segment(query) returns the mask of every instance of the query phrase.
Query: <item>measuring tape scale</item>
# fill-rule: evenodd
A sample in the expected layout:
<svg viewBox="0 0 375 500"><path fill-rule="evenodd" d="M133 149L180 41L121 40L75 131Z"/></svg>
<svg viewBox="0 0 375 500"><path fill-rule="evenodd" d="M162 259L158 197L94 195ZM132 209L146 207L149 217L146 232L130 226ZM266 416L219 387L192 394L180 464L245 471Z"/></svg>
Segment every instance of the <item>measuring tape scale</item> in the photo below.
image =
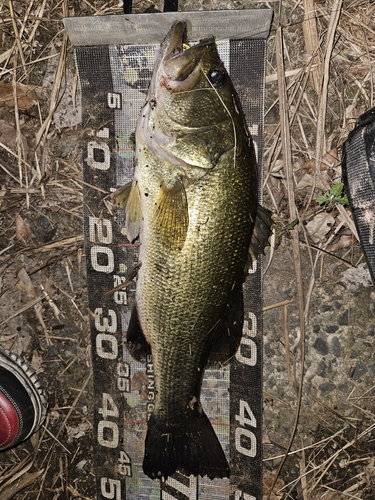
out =
<svg viewBox="0 0 375 500"><path fill-rule="evenodd" d="M134 360L123 345L135 294L135 281L124 290L117 290L109 296L105 293L121 284L138 263L138 245L129 243L124 235L125 216L120 210L113 216L103 202L104 192L114 191L132 178L134 155L134 141L132 137L140 110L144 103L153 68L155 46L117 46L76 47L76 60L82 88L83 122L87 134L83 155L85 244L87 261L87 270L94 379L94 454L98 499L160 499L261 500L261 336L262 332L260 262L255 263L254 269L244 286L245 320L241 345L232 363L220 370L206 370L202 390L202 403L232 467L230 480L187 477L177 473L166 481L152 481L142 472L143 450L148 418L152 412L156 392L151 356L145 365ZM248 124L258 151L262 151L263 131L263 100L265 40L221 41L219 51L241 99Z"/></svg>

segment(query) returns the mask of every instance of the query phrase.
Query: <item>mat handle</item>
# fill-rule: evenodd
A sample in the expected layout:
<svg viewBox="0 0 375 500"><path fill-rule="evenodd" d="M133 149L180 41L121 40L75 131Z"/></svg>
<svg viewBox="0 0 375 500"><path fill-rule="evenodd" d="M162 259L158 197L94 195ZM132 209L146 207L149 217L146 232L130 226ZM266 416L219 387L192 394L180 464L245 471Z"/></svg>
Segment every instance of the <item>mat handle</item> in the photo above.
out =
<svg viewBox="0 0 375 500"><path fill-rule="evenodd" d="M124 14L130 14L132 9L132 0L124 0L123 2L123 6Z"/></svg>
<svg viewBox="0 0 375 500"><path fill-rule="evenodd" d="M169 12L178 11L178 0L165 0L164 3L164 7L163 11L165 12ZM123 5L124 14L130 14L132 9L132 0L124 0Z"/></svg>
<svg viewBox="0 0 375 500"><path fill-rule="evenodd" d="M167 12L178 11L178 0L165 0L164 3L164 12Z"/></svg>

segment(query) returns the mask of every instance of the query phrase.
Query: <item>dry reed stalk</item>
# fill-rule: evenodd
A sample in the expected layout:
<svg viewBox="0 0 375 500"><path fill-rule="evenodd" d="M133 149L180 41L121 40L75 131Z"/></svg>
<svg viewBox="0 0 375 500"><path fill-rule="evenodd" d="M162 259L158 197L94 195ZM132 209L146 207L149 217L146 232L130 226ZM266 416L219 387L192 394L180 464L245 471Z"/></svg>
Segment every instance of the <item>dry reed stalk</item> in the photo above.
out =
<svg viewBox="0 0 375 500"><path fill-rule="evenodd" d="M294 194L294 188L292 172L292 161L290 133L289 111L285 78L283 46L283 37L282 28L279 27L276 32L276 56L278 76L279 99L280 109L280 126L283 156L284 168L288 193L289 219L291 223L298 218L298 214L295 203ZM303 375L304 371L305 349L305 332L304 309L304 290L302 276L301 258L298 233L296 230L291 232L292 239L291 242L298 296L299 324L301 337L300 340L300 361L301 367L294 424L288 444L285 453L281 462L277 469L274 480L269 492L268 497L269 499L292 446L297 429L302 402Z"/></svg>
<svg viewBox="0 0 375 500"><path fill-rule="evenodd" d="M13 70L13 76L12 80L13 88L14 112L15 119L16 125L16 142L18 162L19 180L20 186L23 187L23 180L22 163L21 159L23 158L22 149L21 151L22 146L22 142L19 122L18 101L17 95L16 78L16 74Z"/></svg>
<svg viewBox="0 0 375 500"><path fill-rule="evenodd" d="M290 356L290 345L289 340L288 319L288 311L287 306L288 305L284 304L283 309L283 327L284 337L285 351L286 363L288 380L289 384L291 381L291 377Z"/></svg>
<svg viewBox="0 0 375 500"><path fill-rule="evenodd" d="M33 66L39 63L50 59L56 57L60 54L50 54L50 55L42 57L39 58L32 61L28 62L25 63L25 67L28 68L32 69ZM21 67L23 67L18 65L11 68L3 68L0 72L0 77L4 76L10 73L12 73L12 71L20 69ZM37 85L34 89L35 91L42 92L45 88ZM11 56L13 54L14 50L15 49L10 49ZM24 79L20 78L19 80L21 81ZM0 56L0 62L1 60L1 54Z"/></svg>
<svg viewBox="0 0 375 500"><path fill-rule="evenodd" d="M293 124L295 119L298 115L301 103L305 95L305 90L309 76L310 61L306 68L300 70L295 77L286 88L287 107L289 110L293 110L289 118L289 129ZM265 163L265 171L266 173L264 182L264 186L268 186L268 181L269 177L272 173L275 163L281 154L283 146L283 141L280 141L280 131L281 123L279 123L276 130L272 136L273 143L266 154L267 159ZM280 97L270 106L273 107L276 103L280 101ZM287 91L293 89L289 98L287 93ZM274 205L275 209L278 213L278 208L275 202ZM272 199L272 189L267 189L270 193ZM277 78L279 78L279 73Z"/></svg>
<svg viewBox="0 0 375 500"><path fill-rule="evenodd" d="M325 130L328 94L328 89L330 78L330 66L335 36L341 12L342 4L342 0L334 0L332 6L326 40L326 48L324 56L324 67L322 87L319 99L319 106L317 122L315 160L316 164L315 171L327 191L330 187L321 175L321 169L322 159L326 145ZM342 205L337 204L337 208L354 235L359 242L359 239L355 225L353 221L349 216L345 209Z"/></svg>
<svg viewBox="0 0 375 500"><path fill-rule="evenodd" d="M303 34L304 32L305 49L307 53L311 58L313 66L310 67L310 71L314 66L314 70L311 72L310 77L313 87L319 96L322 78L322 72L319 48L319 38L316 20L316 5L314 0L303 0L304 16L304 21L302 22Z"/></svg>
<svg viewBox="0 0 375 500"><path fill-rule="evenodd" d="M29 168L31 170L32 167L31 167L29 163L20 156L15 153L14 152L14 151L0 141L0 147L2 148L10 154L19 162L25 165L25 167ZM6 170L4 166L2 165L1 165L4 170ZM10 174L9 175L14 178L14 176ZM21 179L22 177L22 171L21 173ZM19 179L17 179L17 182L19 182ZM9 173L8 170L7 173Z"/></svg>
<svg viewBox="0 0 375 500"><path fill-rule="evenodd" d="M64 32L62 42L59 59L57 67L53 86L51 91L49 112L47 117L44 121L37 134L36 135L36 145L37 147L42 140L42 138L46 138L47 135L52 122L53 116L58 104L59 94L61 87L62 81L62 77L64 72L66 59L67 42L68 42L67 34L68 33ZM44 165L41 172L44 174Z"/></svg>
<svg viewBox="0 0 375 500"><path fill-rule="evenodd" d="M302 490L303 500L309 500L307 485L306 476L306 463L305 450L304 446L302 446L302 450L301 459L299 465L301 481L301 486Z"/></svg>
<svg viewBox="0 0 375 500"><path fill-rule="evenodd" d="M33 27L30 33L28 38L27 43L30 44L32 43L35 37L37 30L39 27L43 17L43 15L47 1L48 0L43 0L42 4L38 7L34 17L35 23L34 21Z"/></svg>
<svg viewBox="0 0 375 500"><path fill-rule="evenodd" d="M51 432L48 429L48 418L47 416L47 421L44 427L45 432L63 449L66 453L71 454L72 452L65 447L61 440L57 439L55 435ZM52 336L51 338L53 338Z"/></svg>
<svg viewBox="0 0 375 500"><path fill-rule="evenodd" d="M25 472L30 468L26 466L21 475L16 478L13 478L6 483L0 487L0 494L2 500L9 500L13 498L21 491L28 486L34 483L44 472L44 470L40 470L32 473Z"/></svg>
<svg viewBox="0 0 375 500"><path fill-rule="evenodd" d="M58 439L60 435L65 428L66 424L70 417L78 402L86 388L91 379L92 374L90 373L84 382L79 392L59 428L55 434L55 441L50 447L42 462L42 465L46 463L45 468L45 473L43 476L42 481L41 488L36 499L39 500L40 496L43 491L43 487L46 476L46 472L48 471L53 455L54 450L57 442L58 443Z"/></svg>
<svg viewBox="0 0 375 500"><path fill-rule="evenodd" d="M13 50L12 48L7 50L1 54L0 55L0 63L1 65L4 61L8 61L12 54ZM2 76L2 73L0 73L0 76Z"/></svg>
<svg viewBox="0 0 375 500"><path fill-rule="evenodd" d="M289 340L288 321L288 311L287 306L295 301L290 300L286 299L288 300L281 301L277 303L262 307L263 313L269 310L276 308L282 307L283 311L283 328L284 340L285 350L286 366L288 378L289 383L291 380L290 357L290 344Z"/></svg>
<svg viewBox="0 0 375 500"><path fill-rule="evenodd" d="M349 448L357 446L357 442L361 439L369 434L375 430L375 422L353 439L352 439L344 444L338 442L336 448L338 449L330 456L317 465L313 467L306 471L304 475L306 476L312 473L314 473L312 478L309 480L308 484L314 482L314 483L310 489L312 491L317 488L318 485L321 484L323 478L328 472L331 467L338 458L339 455L344 452L345 453ZM284 489L301 480L301 476L286 485ZM330 441L335 438L338 434L336 433L329 438ZM318 474L317 480L316 478L316 474ZM342 428L342 433L344 430Z"/></svg>
<svg viewBox="0 0 375 500"><path fill-rule="evenodd" d="M321 164L323 155L326 148L326 138L325 131L328 93L328 87L330 79L330 70L331 60L336 30L340 16L342 4L342 0L334 0L331 10L331 14L326 39L326 49L324 55L323 78L319 95L317 124L316 133L316 142L315 157L316 165L315 170L323 185L329 190L331 186L327 186L326 182L321 174Z"/></svg>
<svg viewBox="0 0 375 500"><path fill-rule="evenodd" d="M42 300L45 298L42 296L37 296L36 298L31 300L28 302L14 313L1 322L0 321L0 326L1 326L7 323L12 319L16 317L30 308L35 306L37 304Z"/></svg>
<svg viewBox="0 0 375 500"><path fill-rule="evenodd" d="M18 257L22 255L29 256L37 255L41 253L45 253L52 250L56 250L61 249L62 254L61 252L60 256L54 256L53 259L55 262L62 259L67 256L67 252L73 252L81 246L83 246L83 235L78 236L65 238L54 242L53 243L41 245L33 248L22 248L16 251L1 262L0 273L4 271L10 264L17 260ZM73 246L73 250L67 250L68 246ZM8 289L6 289L0 293L0 296L4 294Z"/></svg>
<svg viewBox="0 0 375 500"><path fill-rule="evenodd" d="M10 13L12 24L15 41L15 45L16 44L18 48L18 52L22 62L22 66L24 70L24 74L26 75L26 63L23 51L20 34L17 26L16 19L13 8L13 4L12 0L8 0L8 6Z"/></svg>

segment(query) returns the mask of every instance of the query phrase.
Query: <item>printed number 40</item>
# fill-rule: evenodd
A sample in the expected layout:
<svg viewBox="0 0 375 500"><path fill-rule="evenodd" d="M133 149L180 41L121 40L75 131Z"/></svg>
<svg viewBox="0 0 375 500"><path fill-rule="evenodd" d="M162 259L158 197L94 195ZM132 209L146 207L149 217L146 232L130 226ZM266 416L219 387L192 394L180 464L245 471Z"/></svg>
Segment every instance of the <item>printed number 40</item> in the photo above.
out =
<svg viewBox="0 0 375 500"><path fill-rule="evenodd" d="M98 409L98 413L104 418L98 422L97 435L99 444L107 448L117 448L119 441L119 431L117 423L115 421L107 420L108 417L118 418L119 412L117 407L112 397L107 393L103 393L102 398L102 407ZM115 498L113 497L104 497L107 498Z"/></svg>
<svg viewBox="0 0 375 500"><path fill-rule="evenodd" d="M240 426L236 428L235 435L235 443L237 451L242 454L249 457L255 457L257 452L257 440L255 434L249 429L245 426L257 427L257 422L255 417L248 403L244 400L240 400L239 415L235 415L235 419L239 422Z"/></svg>

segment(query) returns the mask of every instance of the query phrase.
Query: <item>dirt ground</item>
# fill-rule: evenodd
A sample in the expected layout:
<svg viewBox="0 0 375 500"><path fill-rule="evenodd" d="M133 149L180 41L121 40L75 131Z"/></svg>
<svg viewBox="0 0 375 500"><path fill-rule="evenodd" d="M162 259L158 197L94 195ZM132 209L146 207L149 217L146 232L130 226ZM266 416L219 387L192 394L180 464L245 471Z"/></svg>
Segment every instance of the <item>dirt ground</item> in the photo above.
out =
<svg viewBox="0 0 375 500"><path fill-rule="evenodd" d="M331 203L318 204L316 199L341 181L341 148L357 117L373 105L374 16L375 5L365 0L316 2L312 0L259 3L247 1L181 1L180 10L272 7L275 14L267 55L264 199L275 220L274 250L266 252L271 264L264 278L264 448L265 490L276 482L270 499L371 499L375 492L374 433L375 424L374 291L360 246L353 235L353 221L341 195ZM82 170L81 166L79 84L75 69L73 50L61 24L64 17L122 13L118 2L78 0L14 2L0 1L0 343L28 360L38 373L50 397L50 409L45 425L30 441L0 455L0 499L94 499L96 494L93 470L92 429L92 379L82 223ZM133 1L133 12L143 12L152 2ZM282 459L289 448L291 452L284 464Z"/></svg>

